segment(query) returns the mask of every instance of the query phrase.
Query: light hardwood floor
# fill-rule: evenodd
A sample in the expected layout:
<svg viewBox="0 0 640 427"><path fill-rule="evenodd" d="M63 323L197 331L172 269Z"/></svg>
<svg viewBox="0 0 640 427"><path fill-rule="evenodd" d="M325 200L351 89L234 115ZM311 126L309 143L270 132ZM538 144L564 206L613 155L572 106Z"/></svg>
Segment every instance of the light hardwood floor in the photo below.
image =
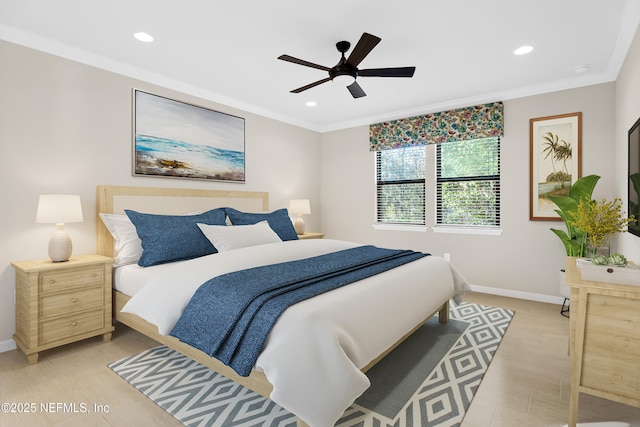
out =
<svg viewBox="0 0 640 427"><path fill-rule="evenodd" d="M155 342L121 325L117 325L111 343L102 343L99 337L43 352L37 365L27 365L24 355L16 350L0 354L0 403L36 404L36 412L19 414L0 411L0 427L77 426L180 426L182 425L108 369L106 364L155 346ZM513 309L516 313L463 422L461 427L561 426L567 422L569 401L569 362L567 351L569 320L559 315L559 306L476 293L469 293L466 301ZM581 394L579 422L612 421L627 421L635 427L640 427L640 409L634 408ZM67 404L67 411L75 405L76 413L65 411L61 404Z"/></svg>

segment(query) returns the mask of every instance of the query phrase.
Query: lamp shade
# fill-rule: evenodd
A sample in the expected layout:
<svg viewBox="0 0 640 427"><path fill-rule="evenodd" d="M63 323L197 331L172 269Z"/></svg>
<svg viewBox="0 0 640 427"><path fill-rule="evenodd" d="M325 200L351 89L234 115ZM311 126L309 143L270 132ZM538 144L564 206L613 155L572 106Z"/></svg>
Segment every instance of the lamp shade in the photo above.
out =
<svg viewBox="0 0 640 427"><path fill-rule="evenodd" d="M36 223L65 223L82 222L83 218L80 197L79 195L40 195L36 217Z"/></svg>
<svg viewBox="0 0 640 427"><path fill-rule="evenodd" d="M289 208L289 213L294 214L310 214L311 212L310 207L310 203L308 199L294 199L290 201Z"/></svg>

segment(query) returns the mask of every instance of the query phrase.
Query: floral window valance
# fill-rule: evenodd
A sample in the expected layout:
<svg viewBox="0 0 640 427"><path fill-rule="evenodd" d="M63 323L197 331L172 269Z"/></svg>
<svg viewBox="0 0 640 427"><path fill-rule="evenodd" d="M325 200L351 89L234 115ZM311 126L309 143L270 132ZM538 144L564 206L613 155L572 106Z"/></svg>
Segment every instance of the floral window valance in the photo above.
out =
<svg viewBox="0 0 640 427"><path fill-rule="evenodd" d="M502 136L504 132L503 105L502 101L468 107L442 112L428 114L370 125L370 151L376 151L405 147L473 139Z"/></svg>

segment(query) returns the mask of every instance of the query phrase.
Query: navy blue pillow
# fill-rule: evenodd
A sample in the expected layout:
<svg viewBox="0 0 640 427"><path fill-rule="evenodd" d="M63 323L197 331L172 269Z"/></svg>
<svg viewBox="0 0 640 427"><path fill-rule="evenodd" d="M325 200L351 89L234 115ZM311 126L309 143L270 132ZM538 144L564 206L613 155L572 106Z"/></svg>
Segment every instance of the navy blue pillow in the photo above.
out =
<svg viewBox="0 0 640 427"><path fill-rule="evenodd" d="M224 209L219 208L195 215L162 215L141 213L130 210L124 210L127 215L136 228L137 233L142 243L143 253L138 261L138 265L145 267L174 261L190 259L218 252L200 230L197 224L202 223L212 225L225 225L226 214Z"/></svg>
<svg viewBox="0 0 640 427"><path fill-rule="evenodd" d="M287 209L282 209L269 213L248 213L239 211L232 208L225 208L227 214L230 220L233 225L252 225L266 220L271 228L275 231L282 241L293 240L297 240L298 238L288 213Z"/></svg>

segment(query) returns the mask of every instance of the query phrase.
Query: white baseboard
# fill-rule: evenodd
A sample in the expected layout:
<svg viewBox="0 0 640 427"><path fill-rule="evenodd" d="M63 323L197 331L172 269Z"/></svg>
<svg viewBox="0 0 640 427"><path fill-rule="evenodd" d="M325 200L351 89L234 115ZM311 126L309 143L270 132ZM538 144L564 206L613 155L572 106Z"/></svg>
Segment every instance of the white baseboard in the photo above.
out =
<svg viewBox="0 0 640 427"><path fill-rule="evenodd" d="M533 301L555 304L562 305L564 301L564 297L560 296L555 296L543 294L539 294L520 291L476 285L470 285L472 291L477 292L508 297Z"/></svg>
<svg viewBox="0 0 640 427"><path fill-rule="evenodd" d="M15 342L12 340L7 340L5 341L0 341L0 353L16 349L17 348Z"/></svg>

